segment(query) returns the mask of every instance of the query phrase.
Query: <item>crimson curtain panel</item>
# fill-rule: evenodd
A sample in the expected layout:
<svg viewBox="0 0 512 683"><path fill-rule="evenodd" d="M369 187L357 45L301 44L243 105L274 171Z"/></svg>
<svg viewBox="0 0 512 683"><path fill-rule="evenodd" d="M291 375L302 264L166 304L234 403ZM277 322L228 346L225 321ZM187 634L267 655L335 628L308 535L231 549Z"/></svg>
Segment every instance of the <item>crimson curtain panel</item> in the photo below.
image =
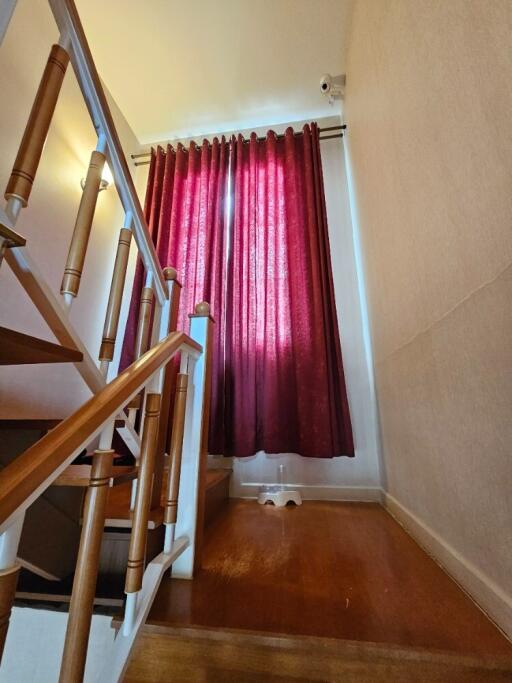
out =
<svg viewBox="0 0 512 683"><path fill-rule="evenodd" d="M215 138L210 146L206 140L200 148L192 143L188 149L179 144L176 149L168 145L166 152L160 147L152 153L145 200L145 217L162 267L173 266L183 287L181 295L177 329L189 331L188 314L193 312L196 302L208 300L215 321L213 338L211 425L224 424L224 318L223 314L226 277L225 241L227 232L225 227L229 152L229 142ZM138 259L120 365L121 370L132 362L138 319L139 300L145 276L142 262ZM210 443L215 443L216 429L212 429Z"/></svg>
<svg viewBox="0 0 512 683"><path fill-rule="evenodd" d="M263 450L269 453L295 453L310 457L353 456L354 446L344 377L333 286L317 124L310 124L297 134L290 127L282 137L270 131L263 140L253 134L248 141L241 136L199 147L159 149L152 154L147 191L145 212L161 264L175 266L184 287L178 327L188 329L187 315L198 300L210 300L215 326L209 452L241 457ZM143 271L138 265L123 352L123 366L131 361Z"/></svg>

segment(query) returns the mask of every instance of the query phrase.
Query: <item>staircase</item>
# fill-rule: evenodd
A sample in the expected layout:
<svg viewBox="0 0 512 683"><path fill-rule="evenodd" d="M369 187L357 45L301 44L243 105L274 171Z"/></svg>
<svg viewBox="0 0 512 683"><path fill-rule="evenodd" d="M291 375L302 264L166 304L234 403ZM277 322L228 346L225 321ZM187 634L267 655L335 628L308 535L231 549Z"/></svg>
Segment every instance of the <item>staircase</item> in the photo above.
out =
<svg viewBox="0 0 512 683"><path fill-rule="evenodd" d="M9 267L57 341L49 342L16 330L0 327L0 365L72 363L92 394L90 399L63 421L0 424L0 652L1 658L14 598L27 603L68 603L69 611L59 682L80 683L84 677L93 611L98 607L113 609L124 617L116 623L117 637L102 663L99 683L208 680L244 682L264 681L427 682L512 681L511 662L315 637L145 624L165 573L189 581L200 565L205 527L215 520L228 498L229 470L207 470L207 441L213 322L207 302L199 302L191 313L190 335L176 329L181 286L172 267L160 267L106 99L73 0L48 0L61 36L50 52L5 193L6 205L0 212L0 266ZM63 274L60 295L56 295L42 275L25 239L15 231L18 217L28 203L61 85L70 62L98 136L93 150ZM119 237L98 359L94 360L70 322L69 313L79 292L104 162L110 166L125 216ZM134 363L107 382L116 344L129 253L133 241L146 271L140 304ZM16 2L6 0L0 6L0 42Z"/></svg>
<svg viewBox="0 0 512 683"><path fill-rule="evenodd" d="M90 481L92 464L70 464L45 492L27 511L18 549L17 561L21 568L15 598L23 605L59 604L70 602L83 516L83 500ZM94 605L112 609L115 615L123 605L125 569L127 563L133 515L130 506L133 494L133 483L137 478L137 465L113 465L108 485L109 489L105 513L104 530L101 545ZM60 422L55 420L0 420L0 463L4 467L28 446L32 445ZM210 524L226 504L229 496L230 469L208 469L206 473L204 525ZM146 552L146 562L159 555L164 539L164 514L165 496L160 505L149 511ZM164 491L167 484L168 470L166 465L164 476ZM92 458L81 456L78 460L83 461Z"/></svg>
<svg viewBox="0 0 512 683"><path fill-rule="evenodd" d="M48 1L61 36L50 51L5 192L6 204L0 211L0 265L9 267L57 341L40 340L20 330L0 328L0 365L72 363L91 392L91 398L74 413L60 422L24 425L25 433L10 423L11 437L2 442L0 481L0 653L1 657L19 577L18 597L28 600L69 602L69 614L60 674L61 683L83 681L94 604L124 606L124 621L99 678L102 683L121 680L164 573L190 579L200 561L205 516L220 505L218 480L215 501L208 502L206 441L208 420L212 324L207 302L199 302L192 312L189 336L175 329L181 288L172 267L162 269L158 261L96 68L73 0ZM60 89L70 62L98 136L90 161L58 296L42 276L26 240L15 231L22 208L27 207ZM125 216L119 235L99 355L96 363L71 323L69 313L79 292L101 179L101 170L108 161ZM114 354L129 253L133 240L147 277L141 298L134 363L109 382L107 377ZM15 8L15 0L7 0L0 5L0 42ZM118 460L116 447L129 456Z"/></svg>

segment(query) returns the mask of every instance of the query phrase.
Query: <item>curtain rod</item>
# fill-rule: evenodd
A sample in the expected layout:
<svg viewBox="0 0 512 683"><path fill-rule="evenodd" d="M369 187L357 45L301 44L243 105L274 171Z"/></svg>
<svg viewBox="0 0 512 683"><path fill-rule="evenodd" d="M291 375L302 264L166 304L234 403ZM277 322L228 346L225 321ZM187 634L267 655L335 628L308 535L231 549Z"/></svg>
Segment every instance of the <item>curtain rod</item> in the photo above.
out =
<svg viewBox="0 0 512 683"><path fill-rule="evenodd" d="M333 126L318 129L320 134L324 132L328 132L338 130L345 130L347 126L344 123L343 125ZM137 159L151 156L151 151L130 155L132 159ZM319 137L319 141L343 137L343 133L339 133L334 135L328 135L323 137ZM134 164L135 166L146 165L150 163L150 159L149 161L137 162ZM278 134L275 138L282 139L285 135L283 134ZM259 141L265 140L266 136L256 138ZM179 142L179 140L172 140L166 144L170 144L173 142ZM302 131L298 131L293 134L300 134ZM218 134L213 137L218 137L223 134ZM211 145L211 143L208 139L208 144ZM195 137L201 137L200 135ZM245 140L246 143L249 140Z"/></svg>

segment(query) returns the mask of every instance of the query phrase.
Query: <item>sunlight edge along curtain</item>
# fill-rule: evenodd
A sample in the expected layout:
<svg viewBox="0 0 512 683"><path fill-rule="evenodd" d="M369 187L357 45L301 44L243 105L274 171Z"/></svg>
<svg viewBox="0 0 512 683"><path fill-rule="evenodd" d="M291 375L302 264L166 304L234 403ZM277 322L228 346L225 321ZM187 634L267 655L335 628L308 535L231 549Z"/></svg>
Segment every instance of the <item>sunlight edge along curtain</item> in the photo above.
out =
<svg viewBox="0 0 512 683"><path fill-rule="evenodd" d="M174 265L183 287L178 328L188 330L188 315L198 300L209 300L215 320L209 452L244 457L261 450L271 453L292 452L311 457L353 456L354 449L340 345L332 276L318 132L317 124L312 124L296 135L290 127L280 139L270 130L266 139L233 137L230 143L213 139L211 149L206 141L200 146L158 148L151 158L144 213L162 266ZM131 363L143 269L139 262L136 273L122 357L122 368Z"/></svg>

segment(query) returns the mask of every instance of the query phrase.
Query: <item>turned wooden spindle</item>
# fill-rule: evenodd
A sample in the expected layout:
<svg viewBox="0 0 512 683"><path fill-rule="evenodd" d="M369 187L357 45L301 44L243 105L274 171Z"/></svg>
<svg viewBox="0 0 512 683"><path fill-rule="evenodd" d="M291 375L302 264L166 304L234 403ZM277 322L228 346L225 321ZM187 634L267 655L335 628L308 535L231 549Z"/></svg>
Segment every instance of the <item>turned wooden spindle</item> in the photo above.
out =
<svg viewBox="0 0 512 683"><path fill-rule="evenodd" d="M138 323L137 333L135 343L134 357L137 359L147 351L149 347L150 329L151 316L154 297L153 291L151 287L144 287L141 293Z"/></svg>
<svg viewBox="0 0 512 683"><path fill-rule="evenodd" d="M147 529L150 509L152 484L156 452L161 395L156 393L148 393L146 397L145 413L142 440L137 491L132 524L125 585L125 593L137 593L142 587L142 582L147 535Z"/></svg>
<svg viewBox="0 0 512 683"><path fill-rule="evenodd" d="M105 161L105 155L101 152L97 150L92 152L81 200L78 211L61 286L61 294L68 294L76 298L78 292L84 263L101 181L101 176Z"/></svg>
<svg viewBox="0 0 512 683"><path fill-rule="evenodd" d="M138 324L134 352L134 359L137 359L147 351L149 347L151 317L154 295L153 291L151 287L143 287L141 294L139 312ZM131 400L127 407L131 410L140 408L140 394Z"/></svg>
<svg viewBox="0 0 512 683"><path fill-rule="evenodd" d="M182 456L184 427L187 396L188 380L188 375L180 373L177 377L175 401L171 441L169 449L170 463L166 502L165 503L165 516L164 520L166 524L175 524L177 517L177 507Z"/></svg>
<svg viewBox="0 0 512 683"><path fill-rule="evenodd" d="M19 199L24 207L27 204L43 149L69 60L69 54L60 45L53 45L36 95L5 193L5 199L15 198Z"/></svg>
<svg viewBox="0 0 512 683"><path fill-rule="evenodd" d="M160 506L161 497L164 474L165 456L165 449L168 438L168 431L172 405L173 390L177 372L177 366L173 363L168 363L165 367L162 394L161 411L157 449L157 454L151 504L152 509ZM177 271L171 267L165 267L163 272L168 288L170 300L169 314L167 331L171 332L177 329L178 314L181 290L181 285L177 279Z"/></svg>
<svg viewBox="0 0 512 683"><path fill-rule="evenodd" d="M109 362L113 359L123 293L125 281L132 234L131 230L122 227L120 232L109 298L107 308L99 356L99 360Z"/></svg>
<svg viewBox="0 0 512 683"><path fill-rule="evenodd" d="M16 589L20 567L17 565L8 569L0 570L0 661L1 661L7 634L11 611L15 596Z"/></svg>
<svg viewBox="0 0 512 683"><path fill-rule="evenodd" d="M101 546L104 528L106 504L114 454L114 450L110 449L101 450L94 451L90 482L85 498L82 533L74 578L59 683L78 683L83 681L96 586Z"/></svg>

